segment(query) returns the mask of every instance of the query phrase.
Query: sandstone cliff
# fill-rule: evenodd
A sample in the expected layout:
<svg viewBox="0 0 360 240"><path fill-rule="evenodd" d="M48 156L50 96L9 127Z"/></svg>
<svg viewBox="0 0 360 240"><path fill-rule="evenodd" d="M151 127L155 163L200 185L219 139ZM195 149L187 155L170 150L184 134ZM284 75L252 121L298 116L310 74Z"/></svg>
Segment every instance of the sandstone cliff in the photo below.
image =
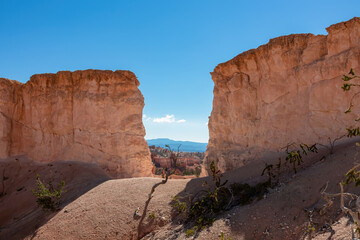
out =
<svg viewBox="0 0 360 240"><path fill-rule="evenodd" d="M241 54L229 61L218 65L212 74L215 85L214 90L213 109L208 124L210 137L206 161L208 163L214 160L222 171L230 170L243 165L261 156L265 152L276 151L292 142L299 143L303 142L311 144L316 142L326 143L329 137L333 139L346 133L345 127L354 124L354 115L344 115L352 94L344 93L341 88L342 83L341 76L352 68L358 73L360 72L360 18L354 18L348 21L336 24L327 28L328 35L297 34L271 39L267 44Z"/></svg>
<svg viewBox="0 0 360 240"><path fill-rule="evenodd" d="M152 167L149 149L144 138L145 130L142 121L142 110L144 106L144 99L138 88L139 83L135 75L129 71L114 71L87 70L71 72L64 71L53 74L43 74L35 75L25 84L6 79L0 79L0 158L25 154L35 161L48 162L59 160L73 160L97 163L113 176L120 177L151 176Z"/></svg>

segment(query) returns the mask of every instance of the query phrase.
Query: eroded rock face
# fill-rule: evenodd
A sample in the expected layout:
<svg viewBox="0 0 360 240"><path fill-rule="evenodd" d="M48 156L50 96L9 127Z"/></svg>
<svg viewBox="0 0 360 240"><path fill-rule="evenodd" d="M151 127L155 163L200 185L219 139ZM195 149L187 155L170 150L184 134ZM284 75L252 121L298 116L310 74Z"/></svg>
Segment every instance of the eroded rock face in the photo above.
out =
<svg viewBox="0 0 360 240"><path fill-rule="evenodd" d="M241 54L229 61L218 65L211 75L215 84L214 91L213 108L208 126L210 137L206 160L207 164L214 160L219 168L223 171L231 170L259 157L264 153L271 151L276 151L290 143L327 143L329 137L333 139L345 134L345 127L353 125L355 116L351 114L345 115L344 112L347 108L353 93L347 93L341 90L342 81L341 76L352 68L358 73L360 72L360 18L354 18L348 21L336 24L327 28L328 35L297 34L271 39L267 44Z"/></svg>
<svg viewBox="0 0 360 240"><path fill-rule="evenodd" d="M25 84L6 79L0 79L0 158L25 154L35 161L48 162L59 160L73 160L97 163L112 175L118 177L151 176L152 166L149 149L144 138L145 130L142 121L142 110L144 106L144 99L138 88L139 83L135 75L129 71L114 71L87 70L71 72L64 71L53 74L43 74L35 75Z"/></svg>

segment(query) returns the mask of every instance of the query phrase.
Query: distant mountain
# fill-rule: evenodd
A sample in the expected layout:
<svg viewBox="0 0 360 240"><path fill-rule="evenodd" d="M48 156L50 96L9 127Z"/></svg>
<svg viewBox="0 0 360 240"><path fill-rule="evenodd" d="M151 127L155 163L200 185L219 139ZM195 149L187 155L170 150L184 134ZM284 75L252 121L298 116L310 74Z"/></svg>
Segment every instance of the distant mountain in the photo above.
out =
<svg viewBox="0 0 360 240"><path fill-rule="evenodd" d="M177 151L178 149L178 147L181 143L181 145L179 150L183 152L204 152L206 151L207 143L202 143L187 141L177 141L165 138L159 138L157 139L151 139L147 140L148 145L151 146L153 145L163 147L161 148L165 148L165 145L169 145L170 146L172 150Z"/></svg>

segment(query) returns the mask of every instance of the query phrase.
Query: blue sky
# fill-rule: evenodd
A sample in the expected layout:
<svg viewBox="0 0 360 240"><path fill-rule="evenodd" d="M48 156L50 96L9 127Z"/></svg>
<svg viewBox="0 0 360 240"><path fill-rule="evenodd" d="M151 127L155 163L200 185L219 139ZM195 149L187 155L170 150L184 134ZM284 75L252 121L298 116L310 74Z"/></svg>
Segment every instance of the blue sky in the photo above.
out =
<svg viewBox="0 0 360 240"><path fill-rule="evenodd" d="M229 60L242 52L266 43L272 38L293 33L303 33L326 34L325 27L335 23L348 20L355 16L360 16L360 1L332 1L282 1L184 0L180 1L174 0L130 0L126 1L116 0L31 0L0 0L0 77L26 82L34 74L69 70L90 69L131 70L136 74L141 84L140 89L145 97L144 122L147 133L146 139L164 137L179 140L207 142L208 136L207 121L212 109L213 83L209 74L217 64Z"/></svg>

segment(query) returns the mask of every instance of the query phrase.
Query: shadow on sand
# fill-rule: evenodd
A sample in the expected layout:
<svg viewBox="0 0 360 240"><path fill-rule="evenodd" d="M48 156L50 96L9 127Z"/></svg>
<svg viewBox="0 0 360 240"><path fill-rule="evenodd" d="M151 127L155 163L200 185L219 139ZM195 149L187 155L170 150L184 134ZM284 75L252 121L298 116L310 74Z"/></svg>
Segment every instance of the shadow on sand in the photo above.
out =
<svg viewBox="0 0 360 240"><path fill-rule="evenodd" d="M247 205L239 206L234 207L228 211L224 211L216 216L216 220L226 220L229 224L231 235L243 239L291 239L296 239L306 233L306 224L309 220L309 213L319 211L325 202L323 200L320 193L323 186L329 181L329 192L339 192L338 183L342 180L344 175L353 165L359 150L355 146L355 139L344 141L334 147L334 154L330 155L328 148L320 147L319 153L304 157L304 163L296 169L299 171L295 175L291 168L283 173L281 179L282 185L270 190L264 197L267 199L257 200ZM243 167L224 173L222 177L223 181L228 180L227 187L232 183L247 183L253 186L258 183L266 181L266 177L261 175L266 163L275 165L280 154L270 153L267 157L254 161ZM177 194L177 197L195 196L200 190L204 189L203 183L207 182L205 189L214 187L211 177L193 179L188 182L184 190ZM316 228L321 228L326 221L333 220L340 217L336 203L333 208L324 216L314 216L318 222ZM173 221L175 225L179 216L178 214L174 214Z"/></svg>
<svg viewBox="0 0 360 240"><path fill-rule="evenodd" d="M108 175L96 165L82 162L68 161L60 161L44 164L32 161L25 156L18 156L0 160L0 171L1 177L0 193L3 193L0 199L0 239L23 239L27 236L31 238L36 236L36 230L47 222L58 213L56 212L46 211L39 207L36 202L36 197L32 194L31 190L36 188L36 174L38 174L45 183L52 178L55 185L64 180L66 193L63 193L60 207L61 209L81 196L93 188L110 179Z"/></svg>

